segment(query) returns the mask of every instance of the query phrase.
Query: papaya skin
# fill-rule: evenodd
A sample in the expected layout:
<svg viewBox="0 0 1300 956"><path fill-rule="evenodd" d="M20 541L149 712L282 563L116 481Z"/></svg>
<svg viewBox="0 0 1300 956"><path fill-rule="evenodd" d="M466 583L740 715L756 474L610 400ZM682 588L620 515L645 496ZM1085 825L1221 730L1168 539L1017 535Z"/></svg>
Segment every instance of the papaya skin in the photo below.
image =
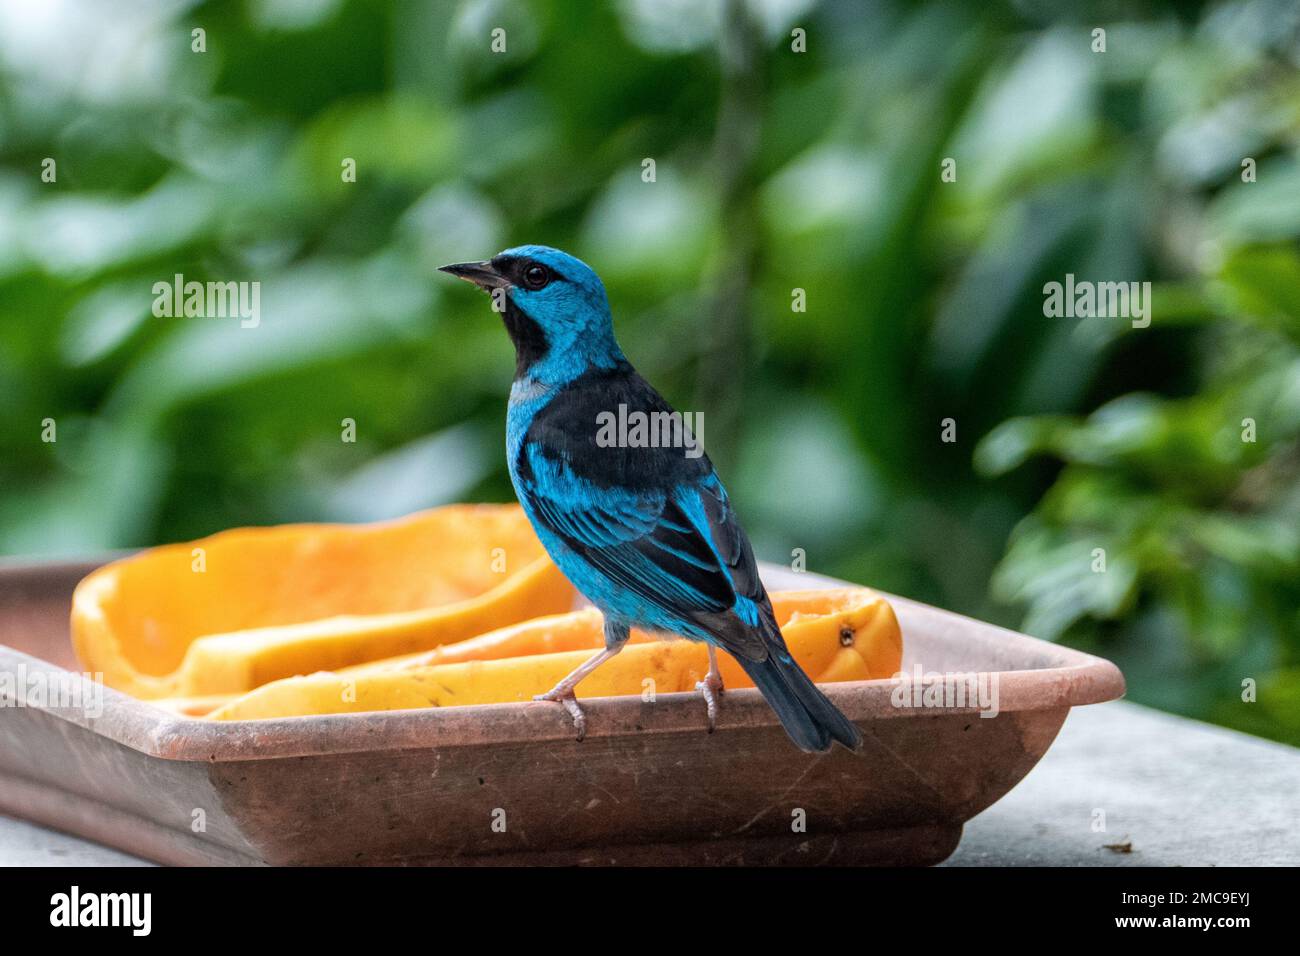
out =
<svg viewBox="0 0 1300 956"><path fill-rule="evenodd" d="M448 663L516 657L603 647L603 618L593 607L573 612L539 617L511 625L452 644L445 644L428 651L370 662L343 669L339 673L349 676L391 670L408 670ZM644 635L639 635L642 641L649 639Z"/></svg>
<svg viewBox="0 0 1300 956"><path fill-rule="evenodd" d="M431 666L435 664L514 657L599 647L603 640L602 621L599 611L589 608L582 611L541 617L511 625L454 643L441 645L431 651L399 656L338 669L334 672L345 677ZM238 698L239 694L212 695L158 699L153 703L173 712L189 716L202 716ZM649 637L640 633L635 638L645 642Z"/></svg>
<svg viewBox="0 0 1300 956"><path fill-rule="evenodd" d="M529 622L516 626L509 645L517 650L527 644L519 635L531 632L544 648L556 634L576 643L585 631L586 647L556 652L423 664L407 659L378 662L343 673L320 673L277 681L229 702L209 713L212 720L233 720L530 701L585 661L602 640L598 613L579 610L563 621ZM791 653L816 682L890 678L900 669L902 641L896 617L888 602L870 590L856 588L776 593L771 598ZM708 670L707 649L703 644L636 634L620 654L589 675L577 688L579 698L639 695L652 686L655 693L691 691ZM753 687L740 666L727 654L719 654L719 664L726 687Z"/></svg>
<svg viewBox="0 0 1300 956"><path fill-rule="evenodd" d="M190 697L163 698L151 700L151 704L178 715L192 717L203 717L220 707L242 696L234 693Z"/></svg>
<svg viewBox="0 0 1300 956"><path fill-rule="evenodd" d="M198 541L152 549L100 568L81 582L74 593L71 622L74 650L84 669L102 672L107 685L144 699L240 694L277 679L420 651L470 638L510 623L572 609L577 593L544 553L519 506L469 505L439 508L395 521L368 525L297 525L232 530Z"/></svg>
<svg viewBox="0 0 1300 956"><path fill-rule="evenodd" d="M338 672L350 676L381 670L410 669L448 663L583 650L597 650L604 646L603 619L596 609L588 607L584 610L532 619L453 644L443 645L429 651L370 662L343 669ZM780 592L771 596L778 623L783 626L799 615L827 613L841 594L853 593L854 588L832 591L821 590ZM637 643L664 639L664 635L656 635L633 628L628 642Z"/></svg>

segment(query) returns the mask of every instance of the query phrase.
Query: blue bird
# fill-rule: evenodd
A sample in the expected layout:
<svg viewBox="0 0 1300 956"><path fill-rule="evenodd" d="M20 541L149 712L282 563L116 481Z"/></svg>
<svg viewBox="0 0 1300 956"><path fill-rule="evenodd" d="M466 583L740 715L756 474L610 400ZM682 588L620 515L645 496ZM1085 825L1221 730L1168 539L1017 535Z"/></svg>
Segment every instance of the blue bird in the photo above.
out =
<svg viewBox="0 0 1300 956"><path fill-rule="evenodd" d="M597 274L577 258L547 246L528 245L506 250L489 260L443 266L442 270L488 290L515 347L517 360L507 417L507 463L518 499L550 556L566 576L604 615L605 647L539 699L561 702L572 716L580 740L586 727L575 693L576 684L623 648L633 627L707 643L710 667L697 687L705 697L710 731L714 726L722 683L715 652L719 647L732 654L772 706L795 745L808 752L825 752L835 740L853 750L861 743L859 732L813 683L793 659L780 632L749 543L710 460L684 439L681 447L601 440L600 423L624 408L663 423L675 411L631 365L615 340L607 294Z"/></svg>

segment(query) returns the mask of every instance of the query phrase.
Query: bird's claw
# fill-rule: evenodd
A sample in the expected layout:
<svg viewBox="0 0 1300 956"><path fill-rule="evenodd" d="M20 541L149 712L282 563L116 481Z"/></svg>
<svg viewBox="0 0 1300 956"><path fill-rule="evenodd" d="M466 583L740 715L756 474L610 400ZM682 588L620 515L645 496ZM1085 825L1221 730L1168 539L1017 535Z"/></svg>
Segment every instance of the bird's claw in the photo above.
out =
<svg viewBox="0 0 1300 956"><path fill-rule="evenodd" d="M571 716L576 734L576 739L580 742L585 738L586 730L586 722L585 715L579 705L572 689L566 690L558 688L544 694L535 695L533 699L537 701L559 702Z"/></svg>
<svg viewBox="0 0 1300 956"><path fill-rule="evenodd" d="M721 675L711 670L704 679L696 683L696 690L700 691L706 703L708 732L713 733L715 729L718 710L719 697L725 690Z"/></svg>

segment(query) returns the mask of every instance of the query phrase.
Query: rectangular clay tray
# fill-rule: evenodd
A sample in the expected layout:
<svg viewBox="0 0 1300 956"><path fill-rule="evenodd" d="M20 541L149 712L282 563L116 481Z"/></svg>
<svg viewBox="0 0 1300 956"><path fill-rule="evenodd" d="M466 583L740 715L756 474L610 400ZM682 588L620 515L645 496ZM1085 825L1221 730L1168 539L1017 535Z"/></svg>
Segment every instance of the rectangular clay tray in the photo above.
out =
<svg viewBox="0 0 1300 956"><path fill-rule="evenodd" d="M0 810L163 862L179 864L816 864L929 864L943 860L957 847L964 822L1011 790L1048 749L1071 707L1121 697L1124 678L1108 661L901 598L891 598L902 625L905 671L997 672L999 715L981 718L974 702L963 708L900 708L890 699L897 683L883 680L825 685L830 698L864 731L863 751L808 755L795 750L757 690L727 691L715 734L706 733L703 702L692 693L587 701L588 735L577 743L561 707L532 703L223 723L184 718L104 688L102 714L40 706L0 706ZM0 565L0 673L78 670L67 635L70 595L76 583L98 563ZM767 566L764 575L772 589L835 586L842 582Z"/></svg>

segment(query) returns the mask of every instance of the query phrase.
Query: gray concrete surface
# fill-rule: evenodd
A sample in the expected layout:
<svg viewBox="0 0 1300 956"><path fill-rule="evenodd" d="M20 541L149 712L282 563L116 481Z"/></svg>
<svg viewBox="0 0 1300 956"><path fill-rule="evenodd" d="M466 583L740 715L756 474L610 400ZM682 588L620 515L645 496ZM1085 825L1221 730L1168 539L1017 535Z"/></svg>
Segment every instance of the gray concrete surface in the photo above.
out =
<svg viewBox="0 0 1300 956"><path fill-rule="evenodd" d="M1300 750L1168 715L1122 701L1075 709L1044 759L1015 790L968 824L960 847L945 865L1171 866L1184 865L1300 865ZM132 865L144 862L89 842L0 816L0 865Z"/></svg>
<svg viewBox="0 0 1300 956"><path fill-rule="evenodd" d="M1010 794L968 823L962 843L945 865L1181 866L1300 865L1300 750L1239 733L1119 701L1074 709L1042 762ZM1092 830L1098 811L1104 811L1105 832Z"/></svg>

